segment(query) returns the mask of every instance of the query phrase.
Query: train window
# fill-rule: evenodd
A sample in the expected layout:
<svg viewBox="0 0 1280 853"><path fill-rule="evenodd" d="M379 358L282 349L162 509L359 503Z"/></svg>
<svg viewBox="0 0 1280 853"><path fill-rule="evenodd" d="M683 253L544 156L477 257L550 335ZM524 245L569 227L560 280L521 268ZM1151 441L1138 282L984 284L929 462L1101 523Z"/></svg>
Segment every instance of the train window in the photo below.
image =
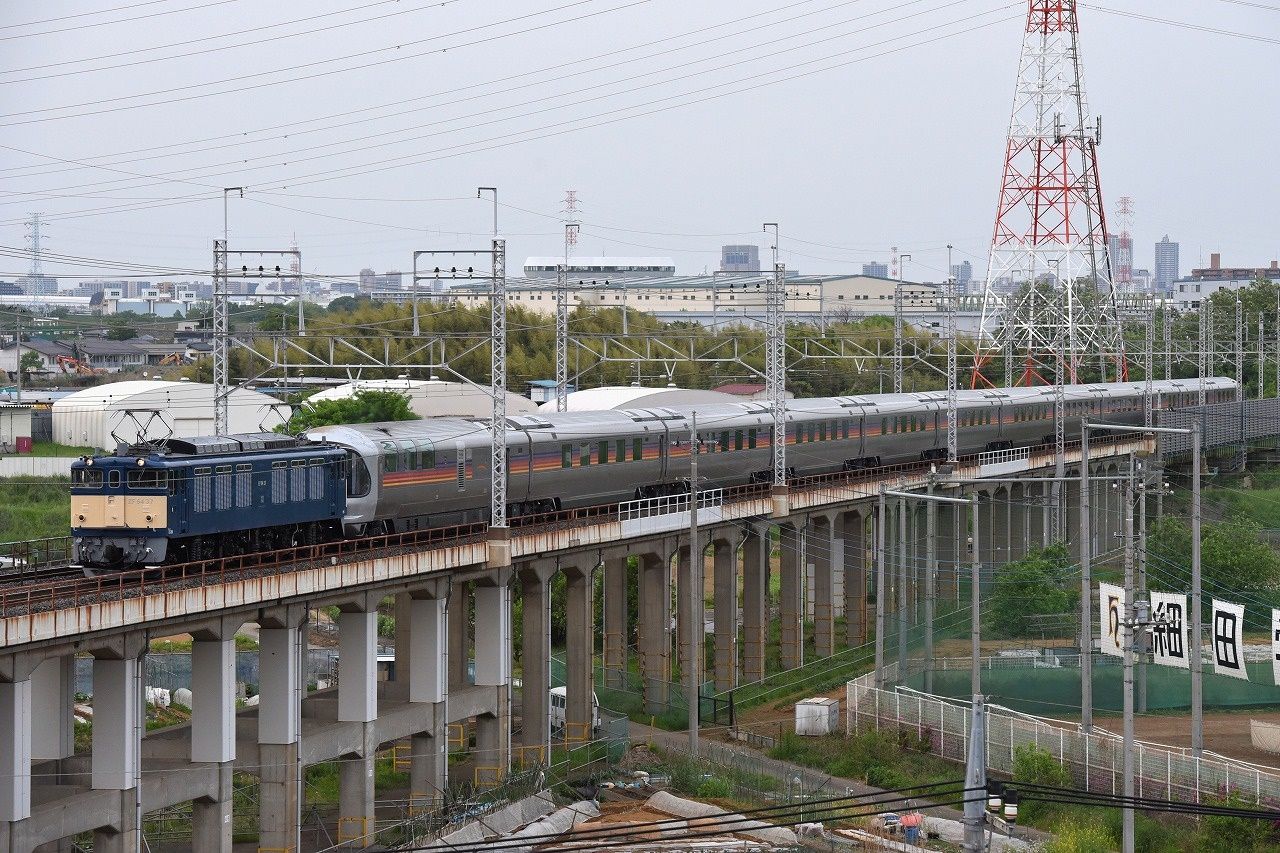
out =
<svg viewBox="0 0 1280 853"><path fill-rule="evenodd" d="M730 451L732 447L730 438L731 434L729 431L722 431L720 435L718 452L726 452Z"/></svg>
<svg viewBox="0 0 1280 853"><path fill-rule="evenodd" d="M639 462L644 462L644 438L633 438L631 441L631 458Z"/></svg>
<svg viewBox="0 0 1280 853"><path fill-rule="evenodd" d="M627 461L626 452L626 439L617 439L615 443L615 455L616 461L621 462Z"/></svg>
<svg viewBox="0 0 1280 853"><path fill-rule="evenodd" d="M591 450L590 445L583 444L580 449L580 467L588 467L591 463Z"/></svg>
<svg viewBox="0 0 1280 853"><path fill-rule="evenodd" d="M888 432L888 421L889 420L882 418L880 428L881 435Z"/></svg>
<svg viewBox="0 0 1280 853"><path fill-rule="evenodd" d="M608 441L602 441L598 443L597 450L597 460L599 464L608 464Z"/></svg>
<svg viewBox="0 0 1280 853"><path fill-rule="evenodd" d="M144 468L127 471L126 483L129 489L153 489L164 488L166 481L165 472L161 470Z"/></svg>
<svg viewBox="0 0 1280 853"><path fill-rule="evenodd" d="M824 421L818 425L818 440L825 441L828 439L828 423Z"/></svg>
<svg viewBox="0 0 1280 853"><path fill-rule="evenodd" d="M72 471L72 482L73 486L90 488L91 487L101 487L103 483L103 473L101 469L80 468Z"/></svg>
<svg viewBox="0 0 1280 853"><path fill-rule="evenodd" d="M736 430L734 437L734 451L741 451L744 447L744 435L742 430Z"/></svg>
<svg viewBox="0 0 1280 853"><path fill-rule="evenodd" d="M562 468L567 469L572 468L572 447L568 444L564 444L562 447Z"/></svg>
<svg viewBox="0 0 1280 853"><path fill-rule="evenodd" d="M363 458L348 451L346 465L348 470L347 483L347 494L351 497L363 497L369 494L371 487L371 480L368 467Z"/></svg>
<svg viewBox="0 0 1280 853"><path fill-rule="evenodd" d="M107 480L109 488L119 488L121 484L121 477L119 469L114 469L109 472Z"/></svg>
<svg viewBox="0 0 1280 853"><path fill-rule="evenodd" d="M754 427L748 430L747 440L748 438L748 449L754 449L757 447L758 433Z"/></svg>

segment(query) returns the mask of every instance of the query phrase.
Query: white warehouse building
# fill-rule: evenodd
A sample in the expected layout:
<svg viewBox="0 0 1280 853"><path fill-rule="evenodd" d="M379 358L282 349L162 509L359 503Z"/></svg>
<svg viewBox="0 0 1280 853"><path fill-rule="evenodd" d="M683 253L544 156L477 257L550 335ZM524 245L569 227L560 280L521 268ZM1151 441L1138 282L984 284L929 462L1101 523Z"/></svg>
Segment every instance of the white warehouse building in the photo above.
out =
<svg viewBox="0 0 1280 853"><path fill-rule="evenodd" d="M369 379L354 381L320 391L306 399L303 405L316 401L344 399L366 390L399 392L407 397L411 410L421 418L443 417L488 418L492 412L492 398L486 391L466 383L440 380L388 379ZM507 415L525 414L536 410L537 406L528 398L508 391L507 398Z"/></svg>
<svg viewBox="0 0 1280 853"><path fill-rule="evenodd" d="M139 380L103 384L82 390L56 401L52 407L52 437L56 443L73 446L86 446L113 451L122 443L211 435L215 433L213 385L204 383ZM270 431L290 418L291 407L271 396L247 389L236 389L231 392L228 409L229 429L233 434Z"/></svg>

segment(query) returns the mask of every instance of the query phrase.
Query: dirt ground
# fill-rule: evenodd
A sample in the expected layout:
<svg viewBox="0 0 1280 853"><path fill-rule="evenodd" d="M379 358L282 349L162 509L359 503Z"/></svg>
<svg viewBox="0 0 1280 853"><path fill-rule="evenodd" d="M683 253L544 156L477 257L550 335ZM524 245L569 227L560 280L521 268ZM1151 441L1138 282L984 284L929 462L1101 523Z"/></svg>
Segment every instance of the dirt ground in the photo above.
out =
<svg viewBox="0 0 1280 853"><path fill-rule="evenodd" d="M1206 712L1204 716L1204 746L1206 750L1236 759L1269 767L1280 768L1280 756L1256 749L1251 744L1249 720L1254 719L1280 725L1280 712ZM1139 716L1135 722L1135 734L1138 740L1178 747L1190 747L1190 716ZM1122 720L1118 717L1095 718L1095 724L1118 734L1122 732Z"/></svg>

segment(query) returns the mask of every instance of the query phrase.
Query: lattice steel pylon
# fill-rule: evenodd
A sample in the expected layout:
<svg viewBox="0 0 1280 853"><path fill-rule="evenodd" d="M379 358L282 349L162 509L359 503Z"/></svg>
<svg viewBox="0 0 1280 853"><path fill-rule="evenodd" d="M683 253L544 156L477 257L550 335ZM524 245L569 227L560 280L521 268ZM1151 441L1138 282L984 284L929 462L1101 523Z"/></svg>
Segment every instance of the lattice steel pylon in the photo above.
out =
<svg viewBox="0 0 1280 853"><path fill-rule="evenodd" d="M1117 365L1117 375L1125 375L1123 347L1106 245L1106 228L1097 164L1100 123L1088 113L1078 46L1077 3L1073 0L1029 0L983 302L981 342L975 358L972 385L991 385L981 371L991 355L1009 351L1024 363L1017 385L1050 384L1054 361L1063 358L1067 383L1076 382L1087 358L1103 356Z"/></svg>

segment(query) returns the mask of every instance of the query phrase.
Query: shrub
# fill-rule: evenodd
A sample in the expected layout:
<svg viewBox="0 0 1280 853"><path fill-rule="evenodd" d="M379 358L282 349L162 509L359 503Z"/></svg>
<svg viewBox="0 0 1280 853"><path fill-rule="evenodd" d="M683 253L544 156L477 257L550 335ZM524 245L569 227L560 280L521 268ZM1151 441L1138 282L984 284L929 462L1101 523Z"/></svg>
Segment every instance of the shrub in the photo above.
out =
<svg viewBox="0 0 1280 853"><path fill-rule="evenodd" d="M1044 853L1111 853L1115 848L1114 842L1106 827L1096 822L1073 822L1058 826L1055 838L1044 846Z"/></svg>
<svg viewBox="0 0 1280 853"><path fill-rule="evenodd" d="M1067 770L1050 754L1031 743L1015 748L1013 771L1013 781L1064 788L1072 786L1072 780ZM1035 822L1059 810L1056 805L1037 801L1024 802L1020 809L1020 816L1023 821Z"/></svg>
<svg viewBox="0 0 1280 853"><path fill-rule="evenodd" d="M713 776L703 780L696 790L696 797L710 799L729 799L732 795L732 789L730 783L726 780Z"/></svg>

